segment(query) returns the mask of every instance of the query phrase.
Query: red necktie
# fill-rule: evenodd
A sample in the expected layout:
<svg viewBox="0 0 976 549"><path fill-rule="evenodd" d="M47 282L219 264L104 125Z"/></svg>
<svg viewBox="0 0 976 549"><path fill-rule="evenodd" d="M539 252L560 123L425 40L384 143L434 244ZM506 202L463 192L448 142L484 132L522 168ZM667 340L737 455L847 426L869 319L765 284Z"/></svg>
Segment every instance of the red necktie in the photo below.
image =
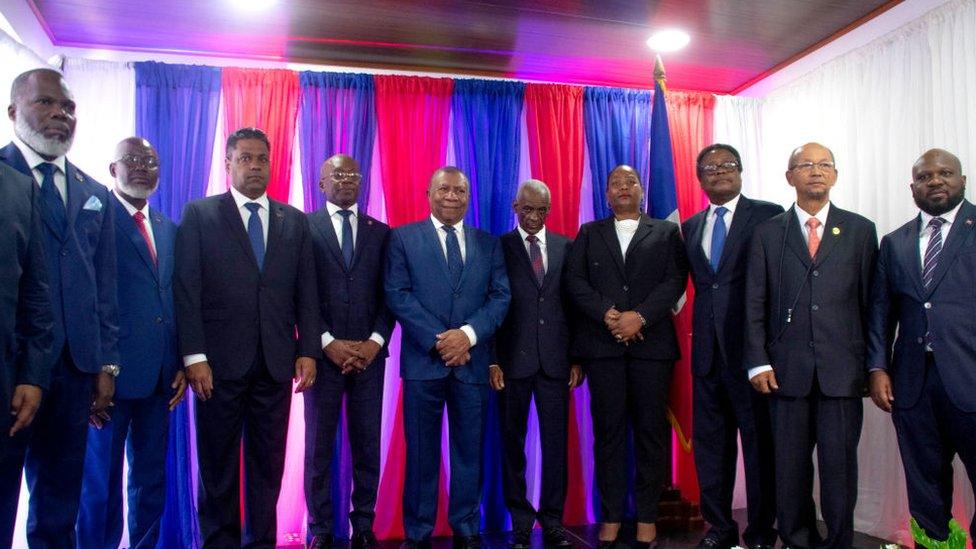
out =
<svg viewBox="0 0 976 549"><path fill-rule="evenodd" d="M808 251L812 260L815 256L820 244L821 240L817 233L817 230L821 224L817 218L811 217L805 223L808 230Z"/></svg>
<svg viewBox="0 0 976 549"><path fill-rule="evenodd" d="M157 257L155 249L145 224L145 215L140 211L136 211L133 215L135 223L147 246L154 265L157 264Z"/></svg>

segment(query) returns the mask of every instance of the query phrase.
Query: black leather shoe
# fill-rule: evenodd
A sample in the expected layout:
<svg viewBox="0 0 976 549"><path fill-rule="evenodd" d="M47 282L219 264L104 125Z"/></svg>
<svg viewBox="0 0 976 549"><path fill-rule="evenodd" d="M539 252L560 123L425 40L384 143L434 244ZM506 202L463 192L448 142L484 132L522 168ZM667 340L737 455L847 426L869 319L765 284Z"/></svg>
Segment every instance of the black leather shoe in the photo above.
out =
<svg viewBox="0 0 976 549"><path fill-rule="evenodd" d="M334 539L333 535L329 534L314 536L311 541L307 546L308 549L326 549L330 548L333 544Z"/></svg>
<svg viewBox="0 0 976 549"><path fill-rule="evenodd" d="M597 549L614 549L617 544L617 540L616 539L612 540L598 540Z"/></svg>
<svg viewBox="0 0 976 549"><path fill-rule="evenodd" d="M509 549L530 549L531 545L531 530L521 529L517 529L513 531L509 544Z"/></svg>
<svg viewBox="0 0 976 549"><path fill-rule="evenodd" d="M363 531L354 533L351 540L351 549L376 549L378 545L374 533L370 530L365 530Z"/></svg>
<svg viewBox="0 0 976 549"><path fill-rule="evenodd" d="M400 549L431 549L431 543L429 539L422 540L418 540L407 538L401 544Z"/></svg>
<svg viewBox="0 0 976 549"><path fill-rule="evenodd" d="M545 528L543 533L544 545L551 548L564 548L571 547L572 543L565 529L560 526L554 526Z"/></svg>
<svg viewBox="0 0 976 549"><path fill-rule="evenodd" d="M455 535L453 538L453 549L482 549L482 541L480 535L476 534L469 536L459 536Z"/></svg>
<svg viewBox="0 0 976 549"><path fill-rule="evenodd" d="M750 549L774 549L774 544L760 543L756 543L754 544L749 544L748 547Z"/></svg>

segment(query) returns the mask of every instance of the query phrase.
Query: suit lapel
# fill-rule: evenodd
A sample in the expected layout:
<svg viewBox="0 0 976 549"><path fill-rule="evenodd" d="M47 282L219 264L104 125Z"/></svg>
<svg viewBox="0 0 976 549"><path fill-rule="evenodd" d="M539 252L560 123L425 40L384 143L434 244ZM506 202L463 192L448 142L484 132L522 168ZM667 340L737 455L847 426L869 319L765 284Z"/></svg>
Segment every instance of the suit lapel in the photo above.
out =
<svg viewBox="0 0 976 549"><path fill-rule="evenodd" d="M816 263L819 265L823 263L834 249L836 245L841 239L846 238L846 233L843 226L846 219L845 212L831 205L825 225L821 241L816 254Z"/></svg>
<svg viewBox="0 0 976 549"><path fill-rule="evenodd" d="M343 270L346 270L345 260L342 256L341 250L331 217L326 207L323 207L318 215L313 216L313 220L312 224L315 228L324 238L330 251L341 266ZM358 234L362 237L362 231Z"/></svg>
<svg viewBox="0 0 976 549"><path fill-rule="evenodd" d="M463 260L462 271L459 283L459 287L463 284L467 275L470 270L477 253L476 246L476 238L475 229L466 224L463 227L465 243L465 251ZM446 264L446 257L445 259L445 266Z"/></svg>
<svg viewBox="0 0 976 549"><path fill-rule="evenodd" d="M707 257L705 255L703 245L704 228L709 212L709 207L698 214L699 219L694 223L694 227L690 234L686 236L691 244L691 253L694 257L692 259L708 266L711 271L711 267Z"/></svg>
<svg viewBox="0 0 976 549"><path fill-rule="evenodd" d="M651 218L644 214L642 214L638 221L638 228L629 244L625 256L624 254L625 270L626 274L626 257L630 256L633 251L637 249L643 239L645 239L652 231L652 227Z"/></svg>
<svg viewBox="0 0 976 549"><path fill-rule="evenodd" d="M619 240L617 236L613 216L611 216L602 221L599 225L599 233L603 239L622 277L626 275L624 264L624 257L621 251Z"/></svg>
<svg viewBox="0 0 976 549"><path fill-rule="evenodd" d="M282 236L284 221L284 205L276 202L269 199L269 216L268 238L266 243L265 258L264 264L268 266L271 255L276 249L280 242Z"/></svg>
<svg viewBox="0 0 976 549"><path fill-rule="evenodd" d="M957 255L964 242L970 238L973 232L972 230L976 216L976 209L967 200L958 211L954 221L951 226L933 274L933 280L926 290L926 298L930 295L938 285Z"/></svg>
<svg viewBox="0 0 976 549"><path fill-rule="evenodd" d="M720 259L719 266L719 271L726 264L729 258L734 256L739 246L741 246L753 212L752 201L741 195L733 216L732 221Z"/></svg>
<svg viewBox="0 0 976 549"><path fill-rule="evenodd" d="M806 242L799 226L799 221L795 210L796 206L794 205L786 219L786 224L783 229L787 234L787 245L802 263L806 267L810 266L811 260Z"/></svg>
<svg viewBox="0 0 976 549"><path fill-rule="evenodd" d="M356 216L357 227L354 248L353 261L352 266L354 267L359 260L361 252L372 235L373 221L370 219L359 209Z"/></svg>
<svg viewBox="0 0 976 549"><path fill-rule="evenodd" d="M128 211L120 201L123 199L113 196L112 200L116 201L116 222L127 236L129 241L133 246L139 256L158 282L157 266L153 262L146 242ZM154 234L160 234L154 224L153 229ZM157 248L157 258L158 256L158 246Z"/></svg>
<svg viewBox="0 0 976 549"><path fill-rule="evenodd" d="M562 270L562 265L564 258L564 247L554 245L554 239L547 229L547 240L546 245L548 265L543 281L542 285L539 289L544 289L550 285L554 277L557 277Z"/></svg>
<svg viewBox="0 0 976 549"><path fill-rule="evenodd" d="M158 280L162 278L162 273L166 272L170 267L169 260L172 256L172 251L170 248L170 242L169 227L165 223L162 214L150 207L150 219L152 224L157 260L154 272Z"/></svg>
<svg viewBox="0 0 976 549"><path fill-rule="evenodd" d="M29 177L35 184L38 189L41 187L36 182L32 169L20 151L12 142L0 151L0 158L14 169ZM66 230L58 226L58 224L46 207L40 207L41 217L51 233L57 237L60 241L64 242Z"/></svg>
<svg viewBox="0 0 976 549"><path fill-rule="evenodd" d="M914 286L917 296L922 297L925 295L925 289L922 282L921 275L921 258L919 249L920 227L921 220L920 216L916 216L915 221L908 224L900 234L901 238L897 245L896 251L903 259L903 264L908 266L907 270Z"/></svg>
<svg viewBox="0 0 976 549"><path fill-rule="evenodd" d="M446 256L440 242L440 239L434 224L429 220L421 225L421 230L424 235L424 240L427 244L428 252L435 257L435 261L440 267L442 271L444 281L450 286L451 277L447 262Z"/></svg>
<svg viewBox="0 0 976 549"><path fill-rule="evenodd" d="M257 268L257 261L251 248L250 241L247 234L235 201L229 190L220 198L219 208L222 216L231 234L241 247L244 252L250 259L255 268Z"/></svg>
<svg viewBox="0 0 976 549"><path fill-rule="evenodd" d="M66 173L67 211L66 209L68 227L74 227L74 225L79 213L86 204L91 195L83 188L84 177L71 163L66 160L65 163ZM101 207L105 209L108 205L102 203Z"/></svg>

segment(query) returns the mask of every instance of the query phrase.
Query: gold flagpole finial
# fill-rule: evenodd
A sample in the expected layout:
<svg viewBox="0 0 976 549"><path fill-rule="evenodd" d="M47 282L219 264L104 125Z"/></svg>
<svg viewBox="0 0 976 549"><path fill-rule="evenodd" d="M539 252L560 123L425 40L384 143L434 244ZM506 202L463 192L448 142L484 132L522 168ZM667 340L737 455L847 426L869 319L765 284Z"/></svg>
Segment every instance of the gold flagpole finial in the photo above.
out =
<svg viewBox="0 0 976 549"><path fill-rule="evenodd" d="M653 73L655 81L659 84L662 90L666 92L666 74L662 60L660 54L656 54L654 73Z"/></svg>

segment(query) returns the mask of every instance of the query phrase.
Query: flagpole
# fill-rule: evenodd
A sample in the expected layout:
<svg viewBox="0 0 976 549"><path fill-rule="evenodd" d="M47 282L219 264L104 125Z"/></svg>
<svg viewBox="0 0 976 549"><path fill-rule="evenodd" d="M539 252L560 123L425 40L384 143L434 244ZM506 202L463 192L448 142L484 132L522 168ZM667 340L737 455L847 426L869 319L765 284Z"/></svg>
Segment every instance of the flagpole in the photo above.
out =
<svg viewBox="0 0 976 549"><path fill-rule="evenodd" d="M666 74L663 62L661 57L659 53L656 54L655 63L653 74L654 79L660 86L662 90L666 92Z"/></svg>

